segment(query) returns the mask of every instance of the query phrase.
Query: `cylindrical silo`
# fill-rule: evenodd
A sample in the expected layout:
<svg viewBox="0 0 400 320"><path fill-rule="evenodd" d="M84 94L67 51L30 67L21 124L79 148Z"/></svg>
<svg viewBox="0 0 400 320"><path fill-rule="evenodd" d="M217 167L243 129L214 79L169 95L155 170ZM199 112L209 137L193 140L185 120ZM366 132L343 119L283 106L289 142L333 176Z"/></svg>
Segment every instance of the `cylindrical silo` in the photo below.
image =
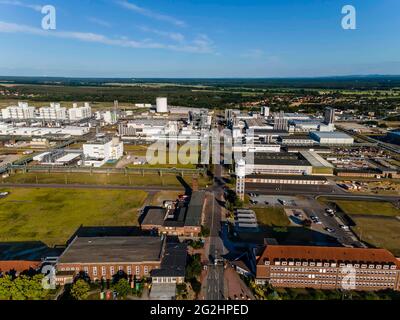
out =
<svg viewBox="0 0 400 320"><path fill-rule="evenodd" d="M156 99L156 109L157 113L166 113L168 112L168 108L167 99L166 97L160 97Z"/></svg>

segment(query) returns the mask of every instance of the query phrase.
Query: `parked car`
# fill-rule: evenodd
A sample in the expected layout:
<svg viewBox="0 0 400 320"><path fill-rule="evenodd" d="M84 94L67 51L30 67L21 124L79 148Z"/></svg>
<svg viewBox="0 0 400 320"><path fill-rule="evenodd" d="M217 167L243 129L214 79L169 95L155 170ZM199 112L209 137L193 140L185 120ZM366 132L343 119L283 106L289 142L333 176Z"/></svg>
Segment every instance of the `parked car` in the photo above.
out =
<svg viewBox="0 0 400 320"><path fill-rule="evenodd" d="M327 227L326 226L325 230L330 233L334 233L336 231L334 229Z"/></svg>
<svg viewBox="0 0 400 320"><path fill-rule="evenodd" d="M346 231L349 231L350 230L349 226L345 225L340 225L340 228Z"/></svg>

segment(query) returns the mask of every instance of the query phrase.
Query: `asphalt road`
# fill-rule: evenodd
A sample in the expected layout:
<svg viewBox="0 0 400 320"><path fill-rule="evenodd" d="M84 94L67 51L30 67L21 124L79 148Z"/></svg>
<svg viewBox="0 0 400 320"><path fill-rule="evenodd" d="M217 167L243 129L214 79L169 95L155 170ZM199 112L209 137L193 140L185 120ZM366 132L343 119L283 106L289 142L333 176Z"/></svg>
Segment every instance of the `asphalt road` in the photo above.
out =
<svg viewBox="0 0 400 320"><path fill-rule="evenodd" d="M313 195L326 194L341 194L346 193L341 188L330 185L319 186L307 185L298 185L276 184L245 184L246 192L254 192L262 194L290 195L297 194Z"/></svg>
<svg viewBox="0 0 400 320"><path fill-rule="evenodd" d="M221 184L222 166L217 164L215 167L215 175L214 184L211 189L212 198L209 222L210 234L210 244L209 248L210 262L207 275L206 284L206 300L224 300L224 266L221 264L214 264L215 259L221 259L224 249L222 241L220 237L221 224L222 208L221 204L218 202L223 200L223 184Z"/></svg>

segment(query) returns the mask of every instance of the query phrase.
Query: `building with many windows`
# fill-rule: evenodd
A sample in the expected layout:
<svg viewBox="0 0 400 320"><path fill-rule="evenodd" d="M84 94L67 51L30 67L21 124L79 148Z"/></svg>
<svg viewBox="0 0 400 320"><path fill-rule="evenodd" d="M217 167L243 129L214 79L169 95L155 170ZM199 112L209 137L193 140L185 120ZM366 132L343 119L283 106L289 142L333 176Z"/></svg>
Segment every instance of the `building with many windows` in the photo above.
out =
<svg viewBox="0 0 400 320"><path fill-rule="evenodd" d="M43 107L39 108L39 118L48 121L63 121L67 120L68 116L67 108L63 107L61 107L60 103L50 103L50 107Z"/></svg>
<svg viewBox="0 0 400 320"><path fill-rule="evenodd" d="M400 261L385 249L306 246L295 246L267 245L257 259L256 274L256 283L261 284L268 283L275 287L330 289L375 290L389 289L400 290Z"/></svg>
<svg viewBox="0 0 400 320"><path fill-rule="evenodd" d="M136 278L149 277L152 270L160 267L163 251L165 244L161 238L157 237L136 237L132 236L130 237L76 237L65 250L60 257L56 267L57 272L71 272L75 275L83 272L94 281L102 279L108 280L120 272L123 272L129 276L136 276Z"/></svg>
<svg viewBox="0 0 400 320"><path fill-rule="evenodd" d="M111 139L105 138L83 144L83 151L85 159L84 161L84 165L87 166L99 167L105 164L107 161L120 159L123 155L123 142L119 140L119 138L115 137Z"/></svg>
<svg viewBox="0 0 400 320"><path fill-rule="evenodd" d="M35 115L35 107L29 106L28 103L24 102L18 102L18 105L13 105L8 107L1 110L1 113L2 119L7 120L25 120L34 119Z"/></svg>

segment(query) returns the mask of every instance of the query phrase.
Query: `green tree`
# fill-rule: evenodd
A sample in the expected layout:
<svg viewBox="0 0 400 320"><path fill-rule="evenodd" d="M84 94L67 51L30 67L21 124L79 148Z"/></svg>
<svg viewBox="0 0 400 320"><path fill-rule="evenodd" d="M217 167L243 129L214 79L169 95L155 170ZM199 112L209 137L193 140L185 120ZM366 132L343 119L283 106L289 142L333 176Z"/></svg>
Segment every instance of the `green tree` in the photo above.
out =
<svg viewBox="0 0 400 320"><path fill-rule="evenodd" d="M201 284L197 279L193 278L191 280L191 286L196 295L198 295L200 293L201 289Z"/></svg>
<svg viewBox="0 0 400 320"><path fill-rule="evenodd" d="M113 283L112 289L117 292L120 297L124 298L131 292L131 288L129 283L127 279L121 278L119 281L114 284Z"/></svg>
<svg viewBox="0 0 400 320"><path fill-rule="evenodd" d="M42 281L45 275L38 274L31 277L23 275L16 278L11 284L10 288L9 288L12 300L40 300L46 298L48 291L44 289L42 285Z"/></svg>
<svg viewBox="0 0 400 320"><path fill-rule="evenodd" d="M11 276L6 275L0 278L0 300L7 300L11 299L11 287L13 286L13 282L12 281Z"/></svg>
<svg viewBox="0 0 400 320"><path fill-rule="evenodd" d="M81 279L79 279L72 285L70 293L72 297L76 300L84 300L88 297L90 288L89 284L85 281Z"/></svg>
<svg viewBox="0 0 400 320"><path fill-rule="evenodd" d="M186 269L186 278L189 280L195 278L201 274L202 267L200 259L201 259L199 254L197 254L189 256L189 260Z"/></svg>

